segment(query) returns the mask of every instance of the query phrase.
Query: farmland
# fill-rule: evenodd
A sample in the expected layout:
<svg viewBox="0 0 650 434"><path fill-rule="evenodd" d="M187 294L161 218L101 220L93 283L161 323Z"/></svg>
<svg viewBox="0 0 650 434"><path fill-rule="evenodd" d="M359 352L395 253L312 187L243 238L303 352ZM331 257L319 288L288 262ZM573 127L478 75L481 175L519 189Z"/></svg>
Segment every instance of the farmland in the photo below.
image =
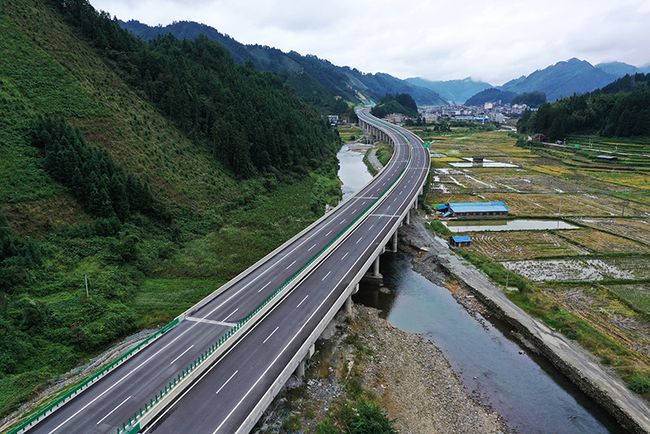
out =
<svg viewBox="0 0 650 434"><path fill-rule="evenodd" d="M579 342L597 356L603 364L613 367L628 383L630 388L649 399L650 393L638 387L639 379L650 381L650 244L650 170L644 159L650 151L647 141L612 143L597 140L593 137L575 137L568 148L516 145L516 134L500 131L475 131L465 128L454 128L451 133L437 133L415 126L414 131L426 140L431 140L432 170L426 200L431 220L442 218L431 211L436 204L455 202L504 201L511 210L507 219L526 218L562 220L576 227L571 229L492 231L468 232L473 245L463 248L463 256L484 271L503 287L509 279L508 296L526 311L544 321L554 329ZM635 155L624 156L612 163L596 161L590 151L573 145L590 141L594 150L609 146ZM466 163L475 155L496 162L512 164L516 167L484 167L479 164L460 167L455 163ZM512 292L516 280L519 290Z"/></svg>

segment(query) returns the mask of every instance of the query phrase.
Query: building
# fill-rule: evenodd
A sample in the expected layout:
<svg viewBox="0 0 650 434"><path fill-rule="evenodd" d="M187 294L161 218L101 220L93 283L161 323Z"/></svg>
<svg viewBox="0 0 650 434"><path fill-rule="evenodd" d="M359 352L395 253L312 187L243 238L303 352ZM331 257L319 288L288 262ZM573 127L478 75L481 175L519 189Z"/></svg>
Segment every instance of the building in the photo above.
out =
<svg viewBox="0 0 650 434"><path fill-rule="evenodd" d="M452 247L459 247L470 246L471 244L471 237L469 236L451 236L449 241L449 245Z"/></svg>
<svg viewBox="0 0 650 434"><path fill-rule="evenodd" d="M328 115L327 117L330 125L333 126L337 125L339 122L339 116L337 115Z"/></svg>
<svg viewBox="0 0 650 434"><path fill-rule="evenodd" d="M469 203L450 203L437 207L437 210L443 212L442 217L454 217L463 218L484 217L507 216L509 212L509 209L504 202L471 202Z"/></svg>
<svg viewBox="0 0 650 434"><path fill-rule="evenodd" d="M596 158L597 159L601 161L602 161L612 162L617 160L619 159L615 156L611 155L597 155Z"/></svg>

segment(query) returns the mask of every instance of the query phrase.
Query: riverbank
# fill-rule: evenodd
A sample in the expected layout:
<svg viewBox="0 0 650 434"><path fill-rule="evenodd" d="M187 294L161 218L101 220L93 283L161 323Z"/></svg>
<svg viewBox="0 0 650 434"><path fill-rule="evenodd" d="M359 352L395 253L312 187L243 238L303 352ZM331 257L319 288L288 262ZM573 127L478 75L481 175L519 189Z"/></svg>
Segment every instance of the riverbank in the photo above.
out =
<svg viewBox="0 0 650 434"><path fill-rule="evenodd" d="M402 231L402 239L414 254L414 268L424 275L439 273L441 269L453 277L461 288L469 292L487 306L489 311L506 321L512 326L528 346L541 354L583 391L611 413L625 429L636 432L650 432L650 411L644 402L628 390L620 378L614 373L601 368L595 357L582 348L577 343L550 329L544 324L525 313L517 306L481 272L451 252L446 242L432 235L425 227L421 218L415 218L412 225ZM457 298L463 305L470 303L471 298L459 294Z"/></svg>
<svg viewBox="0 0 650 434"><path fill-rule="evenodd" d="M398 432L419 433L432 433L472 432L491 433L507 432L507 428L498 415L469 394L462 382L442 353L431 341L418 335L400 330L379 316L379 310L355 304L353 319L347 319L340 313L317 345L317 352L310 361L303 381L294 378L276 398L258 424L256 433L303 432L315 432L336 422L346 407L356 404L359 393L382 407Z"/></svg>

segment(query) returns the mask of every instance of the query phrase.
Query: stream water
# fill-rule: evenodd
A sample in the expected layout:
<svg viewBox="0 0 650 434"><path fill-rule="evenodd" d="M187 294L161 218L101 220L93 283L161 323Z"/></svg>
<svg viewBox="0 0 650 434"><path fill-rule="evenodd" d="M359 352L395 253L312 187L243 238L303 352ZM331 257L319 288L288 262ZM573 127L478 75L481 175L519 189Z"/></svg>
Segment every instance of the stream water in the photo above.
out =
<svg viewBox="0 0 650 434"><path fill-rule="evenodd" d="M381 269L388 292L365 286L355 297L355 301L382 310L381 315L398 328L408 332L419 333L433 341L443 352L469 391L502 415L510 428L522 433L622 433L616 421L543 358L530 353L512 337L506 324L492 319L479 321L468 313L453 297L447 289L434 284L413 270L409 257L403 254L384 254L381 259ZM352 194L371 178L362 160L364 153L352 151L345 145L339 153L340 177L344 194Z"/></svg>

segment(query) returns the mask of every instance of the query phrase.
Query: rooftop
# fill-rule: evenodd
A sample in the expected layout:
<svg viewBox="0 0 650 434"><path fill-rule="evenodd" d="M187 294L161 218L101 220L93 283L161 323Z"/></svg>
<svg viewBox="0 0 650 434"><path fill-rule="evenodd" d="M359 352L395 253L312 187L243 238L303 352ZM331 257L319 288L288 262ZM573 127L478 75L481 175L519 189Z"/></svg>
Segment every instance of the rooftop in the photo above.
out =
<svg viewBox="0 0 650 434"><path fill-rule="evenodd" d="M505 204L504 202L462 202L460 203L449 203L449 209L455 213L480 212L509 212L509 208Z"/></svg>
<svg viewBox="0 0 650 434"><path fill-rule="evenodd" d="M464 235L462 236L453 236L451 237L453 241L453 242L458 243L467 242L471 242L471 237L469 236Z"/></svg>

